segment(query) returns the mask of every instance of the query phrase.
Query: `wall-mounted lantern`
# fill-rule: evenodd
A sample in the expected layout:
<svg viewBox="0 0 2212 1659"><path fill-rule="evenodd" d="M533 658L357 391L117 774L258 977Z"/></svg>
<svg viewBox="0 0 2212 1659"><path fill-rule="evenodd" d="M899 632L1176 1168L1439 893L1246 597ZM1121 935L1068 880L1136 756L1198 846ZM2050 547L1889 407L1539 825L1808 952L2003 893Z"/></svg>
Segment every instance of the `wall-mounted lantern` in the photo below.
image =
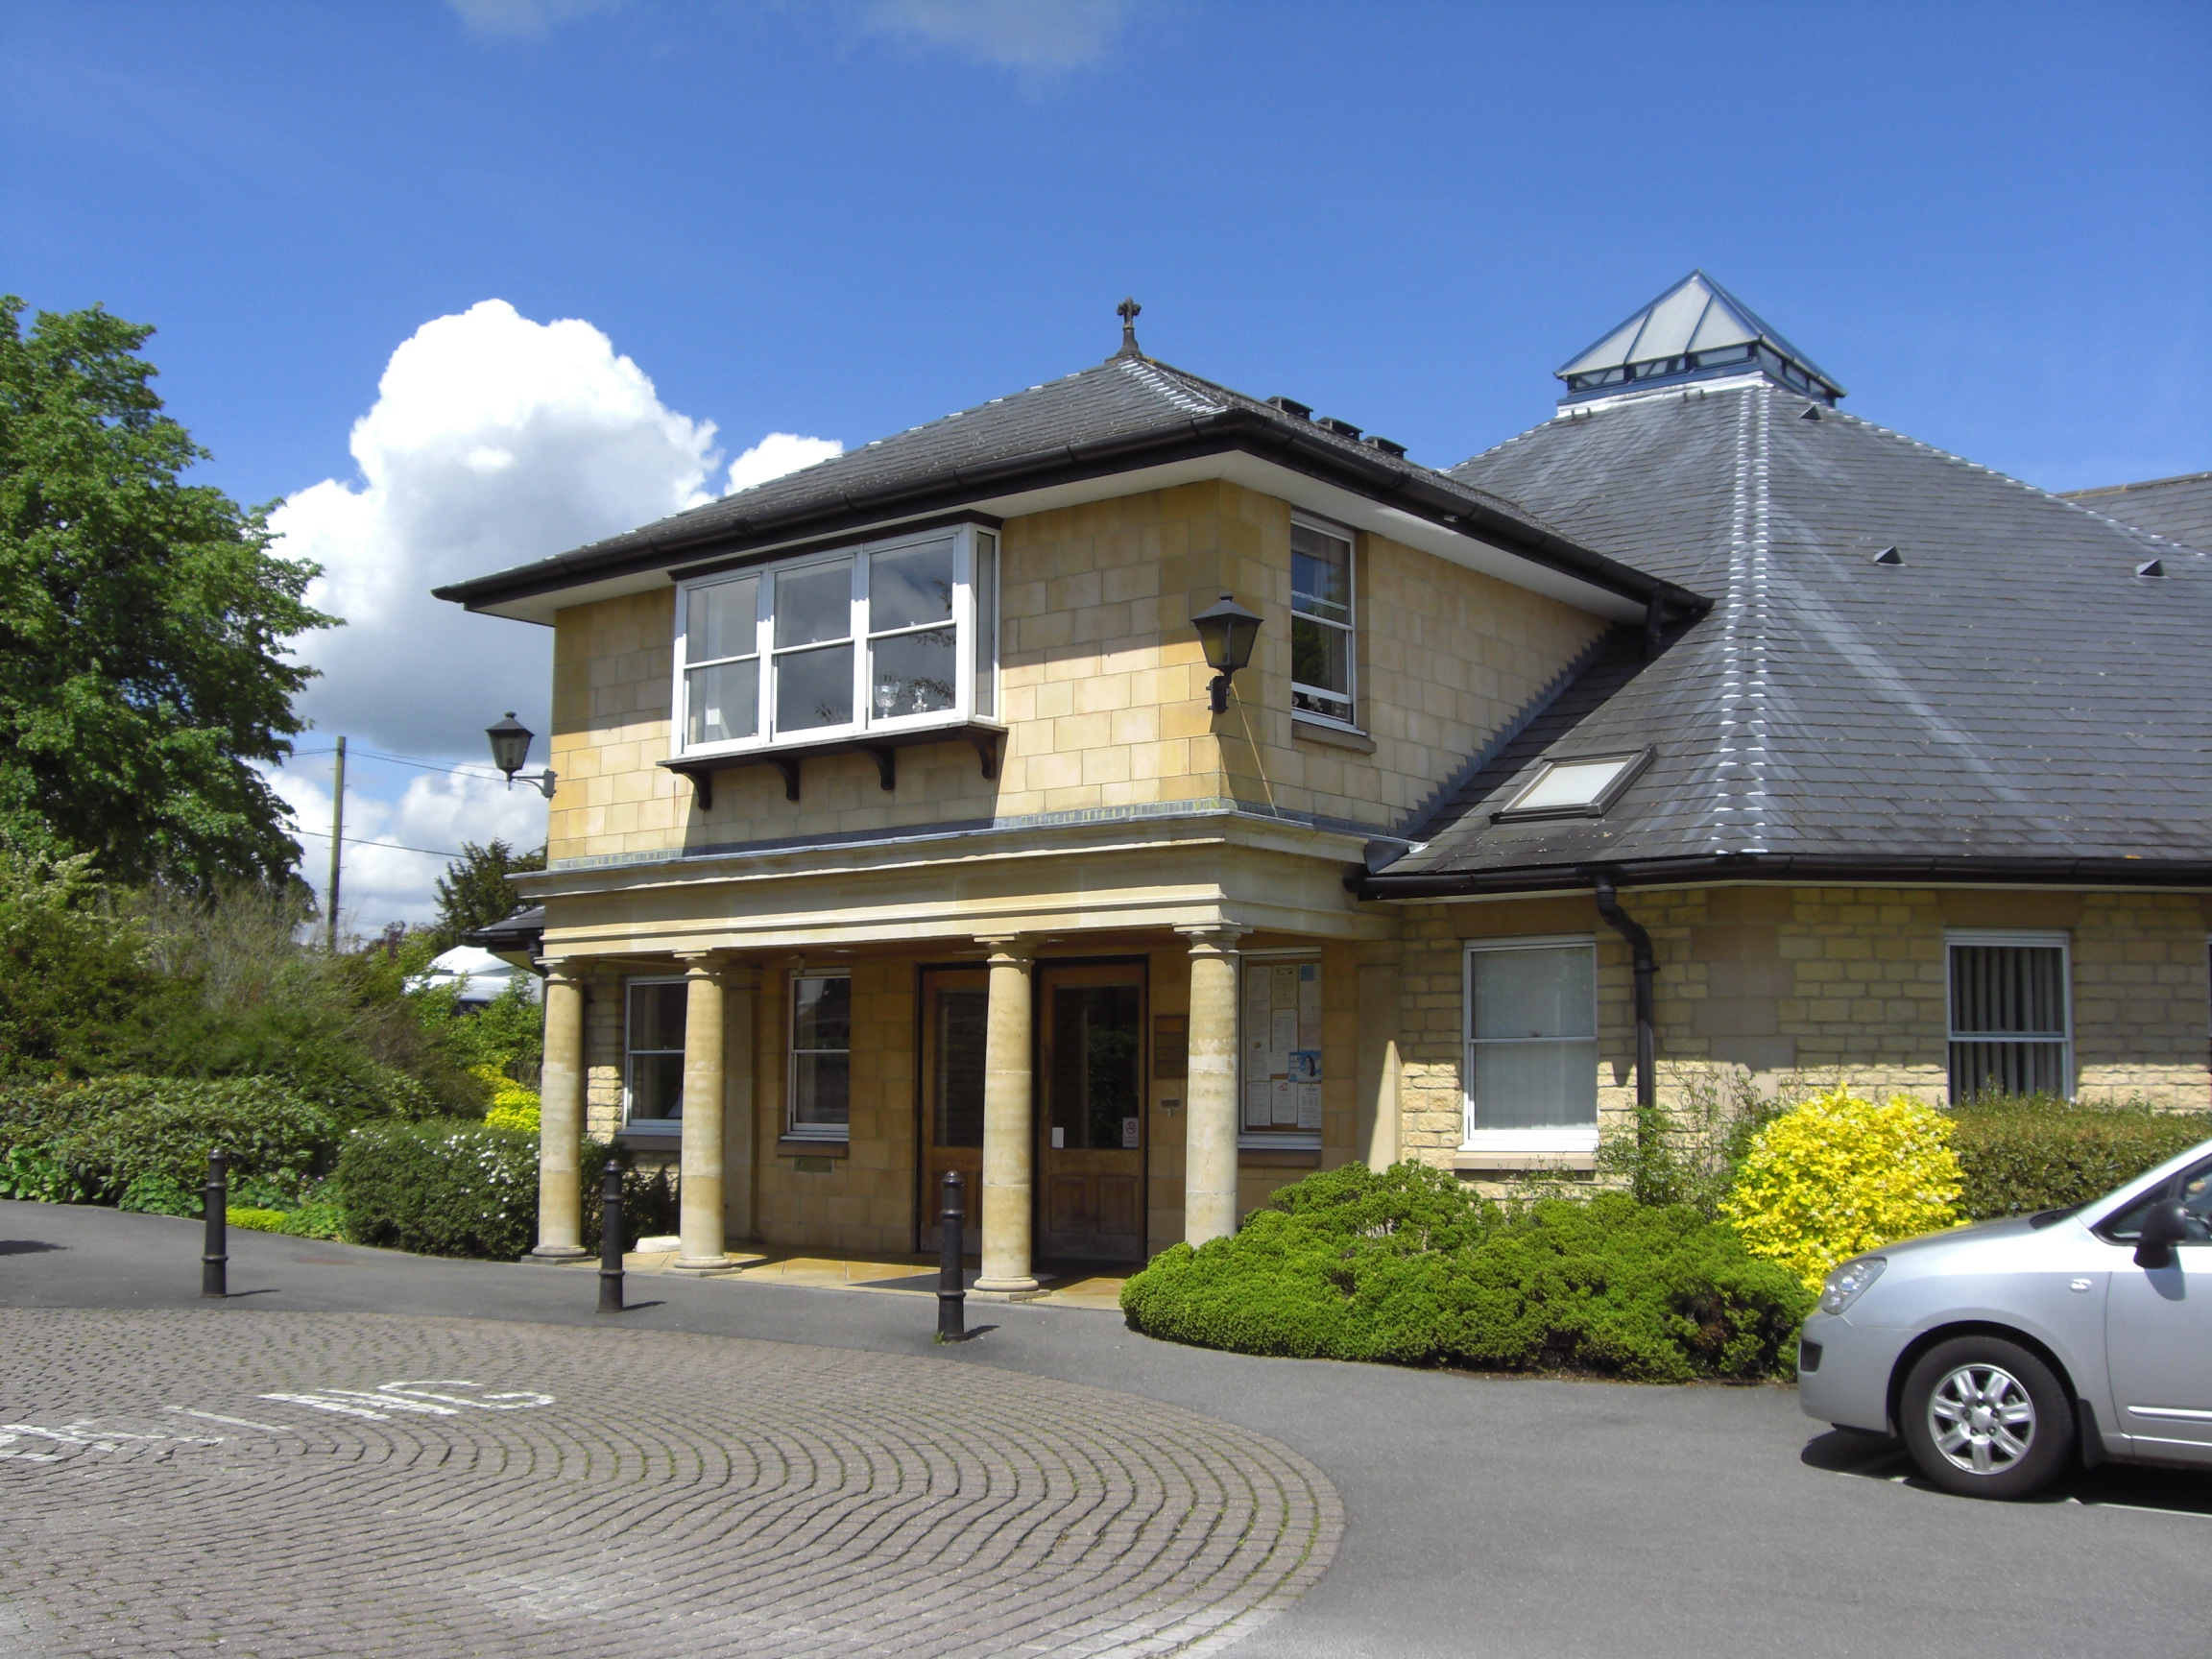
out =
<svg viewBox="0 0 2212 1659"><path fill-rule="evenodd" d="M1211 685L1211 707L1214 713L1225 712L1231 677L1249 663L1262 617L1238 604L1226 592L1216 604L1193 615L1191 622L1200 638L1205 661L1217 673Z"/></svg>
<svg viewBox="0 0 2212 1659"><path fill-rule="evenodd" d="M507 711L503 719L487 729L495 767L505 775L510 790L517 773L526 762L534 733L518 722L514 711ZM543 796L550 801L555 791L558 776L549 767L538 775L525 775L522 781L538 787Z"/></svg>

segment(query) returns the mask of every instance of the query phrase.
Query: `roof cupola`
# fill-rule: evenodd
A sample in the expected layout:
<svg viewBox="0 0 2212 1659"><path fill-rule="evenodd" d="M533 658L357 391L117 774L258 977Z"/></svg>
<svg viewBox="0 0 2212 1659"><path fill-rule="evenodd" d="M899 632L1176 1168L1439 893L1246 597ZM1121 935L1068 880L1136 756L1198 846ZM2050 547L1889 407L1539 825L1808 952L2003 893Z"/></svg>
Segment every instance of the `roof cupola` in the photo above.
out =
<svg viewBox="0 0 2212 1659"><path fill-rule="evenodd" d="M1555 372L1568 388L1562 406L1642 388L1676 385L1756 373L1791 391L1832 405L1845 390L1701 269L1697 269L1608 332L1603 338Z"/></svg>

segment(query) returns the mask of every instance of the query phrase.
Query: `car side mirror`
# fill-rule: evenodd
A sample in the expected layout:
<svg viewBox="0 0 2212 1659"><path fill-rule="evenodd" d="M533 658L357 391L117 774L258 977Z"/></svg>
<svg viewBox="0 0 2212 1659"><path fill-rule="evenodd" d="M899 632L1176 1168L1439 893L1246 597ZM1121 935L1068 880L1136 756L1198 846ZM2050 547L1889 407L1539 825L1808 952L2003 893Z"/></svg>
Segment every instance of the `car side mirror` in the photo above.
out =
<svg viewBox="0 0 2212 1659"><path fill-rule="evenodd" d="M2140 1267L2156 1268L2171 1266L2174 1262L2173 1245L2196 1238L2195 1217L2180 1200L2165 1200L2151 1206L2143 1216L2133 1260Z"/></svg>

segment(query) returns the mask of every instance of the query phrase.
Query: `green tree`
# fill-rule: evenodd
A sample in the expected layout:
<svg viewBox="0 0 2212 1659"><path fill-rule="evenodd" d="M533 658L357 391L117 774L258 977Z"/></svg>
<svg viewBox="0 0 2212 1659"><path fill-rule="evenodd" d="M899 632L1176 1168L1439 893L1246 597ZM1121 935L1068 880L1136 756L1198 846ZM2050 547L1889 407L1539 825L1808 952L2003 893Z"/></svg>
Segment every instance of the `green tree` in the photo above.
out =
<svg viewBox="0 0 2212 1659"><path fill-rule="evenodd" d="M315 565L271 555L264 510L243 510L216 489L182 483L180 473L208 454L163 409L150 383L156 372L138 352L153 330L94 308L38 315L28 335L18 326L23 301L0 296L0 838L50 858L88 853L106 875L133 882L155 877L202 887L222 877L280 880L300 857L282 805L250 762L282 758L301 726L291 701L314 671L284 659L285 640L334 622L302 601Z"/></svg>
<svg viewBox="0 0 2212 1659"><path fill-rule="evenodd" d="M439 909L438 919L429 931L442 951L459 943L463 934L506 917L516 908L517 893L507 878L513 874L545 869L545 850L518 855L504 840L494 839L487 846L464 840L462 855L448 864L445 874L436 882Z"/></svg>

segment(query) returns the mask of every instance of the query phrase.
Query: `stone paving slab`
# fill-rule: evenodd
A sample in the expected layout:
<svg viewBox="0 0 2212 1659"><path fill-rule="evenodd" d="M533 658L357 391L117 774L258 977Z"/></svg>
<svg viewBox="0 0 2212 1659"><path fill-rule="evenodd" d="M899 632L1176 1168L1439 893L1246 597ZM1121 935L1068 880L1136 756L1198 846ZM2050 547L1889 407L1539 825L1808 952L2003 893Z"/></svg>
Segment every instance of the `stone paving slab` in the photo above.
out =
<svg viewBox="0 0 2212 1659"><path fill-rule="evenodd" d="M305 1656L529 1655L1157 1655L1208 1653L1247 1636L1315 1582L1332 1559L1343 1526L1335 1490L1314 1466L1266 1436L1156 1402L1075 1383L932 1359L728 1337L364 1314L22 1310L0 1311L0 1653Z"/></svg>

